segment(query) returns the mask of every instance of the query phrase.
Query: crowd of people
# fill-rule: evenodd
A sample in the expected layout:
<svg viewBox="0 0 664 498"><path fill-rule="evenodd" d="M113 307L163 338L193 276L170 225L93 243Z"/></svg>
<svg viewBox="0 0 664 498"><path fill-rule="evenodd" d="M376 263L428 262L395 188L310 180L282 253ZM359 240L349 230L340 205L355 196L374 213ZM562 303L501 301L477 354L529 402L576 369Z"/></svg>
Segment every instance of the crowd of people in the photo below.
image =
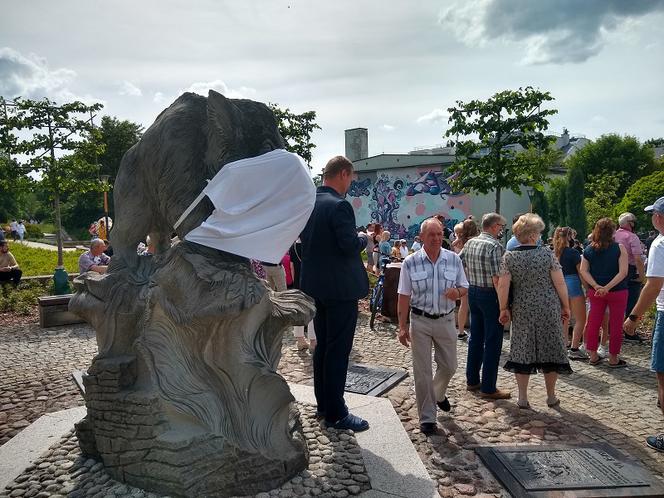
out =
<svg viewBox="0 0 664 498"><path fill-rule="evenodd" d="M504 248L501 241L507 225L505 218L497 213L484 214L479 228L472 219L456 225L449 250L445 248L442 224L432 217L422 224L420 236L424 245L403 260L399 284L399 342L412 348L416 395L422 433L436 432L435 415L436 407L448 412L451 406L446 393L447 385L456 368L456 342L451 340L452 311L457 310L456 337L465 338L465 325L470 318L466 375L467 389L487 399L508 399L512 394L496 385L504 331L510 329L510 349L503 368L515 375L518 390L517 407L529 410L528 387L530 375L540 372L544 375L547 405L552 408L561 404L555 392L558 375L573 373L569 360L584 360L598 366L606 357L608 368L622 368L628 364L620 357L623 340L642 341L636 333L636 325L656 300L657 313L653 335L652 368L657 374L660 407L664 399L664 202L664 196L646 208L659 236L650 238L647 250L635 233L636 217L630 213L620 214L617 224L607 217L598 220L584 245L571 227L557 227L551 240L543 241L544 222L537 214L527 213L514 216L512 228L513 235ZM647 437L647 445L664 452L664 434ZM437 368L433 375L430 363L432 347Z"/></svg>
<svg viewBox="0 0 664 498"><path fill-rule="evenodd" d="M569 360L584 360L595 366L605 361L610 369L627 366L620 356L623 340L640 341L635 327L655 301L657 312L653 335L652 368L657 374L660 407L664 401L664 196L648 207L656 233L643 245L636 234L636 216L627 212L618 217L617 224L609 218L599 219L587 239L581 243L572 227L557 227L549 240L542 239L545 224L536 213L523 213L512 219L512 238L502 244L508 221L499 213L484 213L479 223L471 216L449 230L442 215L425 219L409 248L406 239L391 241L393 235L376 222L358 232L353 209L345 198L353 177L353 164L343 156L335 156L326 165L311 216L301 234L279 263L251 260L255 273L277 292L296 287L315 299L316 315L306 327L294 327L298 349L312 351L317 416L336 429L368 430L369 422L349 412L344 400L344 388L358 315L358 301L369 293L368 273L381 273L389 262L401 263L398 287L398 340L412 351L414 383L421 431L428 435L437 432L436 410L451 411L446 389L457 368L457 340L467 338L466 389L488 400L509 399L513 393L497 385L505 329L510 331L510 347L503 368L516 376L518 408L531 410L528 389L531 374L544 374L547 407L555 408L561 403L555 392L558 375L573 373ZM106 273L110 260L108 243L98 235L107 235L106 226L99 223L89 249L79 257L79 270ZM0 281L19 283L21 272L5 241L0 239ZM664 434L647 437L647 445L664 452ZM138 252L150 257L155 251L149 237ZM431 357L432 348L437 369L433 371ZM360 255L366 250L366 265Z"/></svg>
<svg viewBox="0 0 664 498"><path fill-rule="evenodd" d="M388 263L399 263L398 306L399 342L412 349L414 383L421 431L427 435L437 432L436 410L450 411L452 405L446 394L448 385L457 368L457 340L469 339L465 376L467 389L488 400L511 398L512 393L497 386L504 332L510 330L510 347L503 368L516 376L518 408L531 409L528 390L530 376L540 372L544 375L547 407L555 408L561 403L556 393L557 376L573 373L569 360L583 360L598 366L605 358L609 369L627 366L620 354L623 340L642 341L635 331L637 322L657 298L657 318L653 341L653 370L657 372L660 399L664 399L664 306L664 197L649 207L658 237L650 237L650 257L635 232L637 218L630 213L621 214L616 225L610 218L599 219L586 241L580 241L571 227L556 227L552 238L543 240L544 222L536 213L518 214L512 221L512 237L503 245L507 222L499 213L486 213L479 223L470 217L449 230L442 215L425 220L410 246L404 239L392 240L392 234L376 222L357 232L352 208L343 198L350 183L352 164L339 156L328 163L311 218L301 236L279 264L252 263L275 291L298 287L315 299L317 314L307 330L314 357L314 380L319 416L334 427L368 430L368 422L348 412L342 396L357 317L357 300L367 295L367 273L380 274ZM664 435L649 437L648 445L664 451ZM296 332L298 349L308 348L302 326ZM360 272L362 251L366 251L365 271ZM436 368L434 373L431 358L432 348Z"/></svg>

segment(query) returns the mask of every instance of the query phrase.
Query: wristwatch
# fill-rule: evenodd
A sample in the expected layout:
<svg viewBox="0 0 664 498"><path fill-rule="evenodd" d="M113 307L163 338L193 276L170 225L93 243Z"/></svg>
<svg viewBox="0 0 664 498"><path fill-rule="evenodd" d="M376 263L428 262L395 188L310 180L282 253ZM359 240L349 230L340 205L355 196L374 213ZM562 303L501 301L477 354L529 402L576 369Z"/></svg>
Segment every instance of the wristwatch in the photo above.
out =
<svg viewBox="0 0 664 498"><path fill-rule="evenodd" d="M639 316L634 314L630 314L628 317L629 320L633 322L637 322L642 318Z"/></svg>

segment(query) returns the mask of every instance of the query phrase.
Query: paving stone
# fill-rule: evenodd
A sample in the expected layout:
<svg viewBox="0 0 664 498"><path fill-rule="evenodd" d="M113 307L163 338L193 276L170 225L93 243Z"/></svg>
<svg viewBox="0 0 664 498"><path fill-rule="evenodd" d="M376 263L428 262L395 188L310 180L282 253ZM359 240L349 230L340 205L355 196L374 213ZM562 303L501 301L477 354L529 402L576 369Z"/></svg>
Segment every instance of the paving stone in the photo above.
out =
<svg viewBox="0 0 664 498"><path fill-rule="evenodd" d="M466 341L458 343L458 369L449 386L448 396L454 408L448 413L439 412L439 426L447 435L428 439L420 433L412 379L411 350L398 344L395 325L380 322L373 331L368 330L366 314L361 312L350 361L409 370L409 376L387 394L423 462L446 496L461 496L473 486L475 492L491 496L505 492L474 455L472 447L492 441L498 444L515 444L566 441L601 441L616 445L639 460L656 475L664 475L664 454L649 451L643 440L646 435L661 432L662 415L656 406L656 380L649 370L650 344L624 344L622 355L630 366L618 371L572 361L575 374L559 377L558 394L564 415L546 406L546 392L541 374L532 376L529 394L532 410L519 410L513 400L486 401L465 390ZM83 401L70 377L72 369L86 369L97 350L93 331L86 324L43 330L35 322L0 328L0 445L45 413L81 405ZM297 352L293 336L285 334L279 371L289 382L308 383L312 381L311 355L307 352ZM333 451L319 451L320 441L316 440L317 446L311 448L311 463L319 467L303 476L301 484L310 496L333 495L332 487L323 490L317 472L323 466L336 464ZM73 464L69 469L69 476L79 486L69 493L70 497L84 496L96 483L99 471L90 471L98 462L91 459ZM500 369L498 386L516 393L514 376ZM344 468L358 486L366 486L368 479L361 469L356 476L353 463ZM330 431L323 436L333 445L348 442L346 432ZM45 496L44 487L25 486L24 497ZM139 490L114 488L114 496L146 496ZM64 468L58 453L41 470ZM356 454L362 469L360 453L352 449L347 452L346 463ZM307 434L316 434L317 421L312 421L311 427L306 427ZM105 493L118 483L110 480L102 485ZM505 337L502 364L509 349L509 339ZM66 451L77 456L75 444ZM349 485L346 492L356 495Z"/></svg>

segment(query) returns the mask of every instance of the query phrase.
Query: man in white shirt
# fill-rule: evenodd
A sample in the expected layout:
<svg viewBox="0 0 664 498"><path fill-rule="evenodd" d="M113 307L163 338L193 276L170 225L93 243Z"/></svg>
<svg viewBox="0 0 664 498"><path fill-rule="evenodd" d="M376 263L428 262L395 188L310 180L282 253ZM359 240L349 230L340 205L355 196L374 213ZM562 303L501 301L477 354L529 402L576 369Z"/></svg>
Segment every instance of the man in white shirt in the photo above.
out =
<svg viewBox="0 0 664 498"><path fill-rule="evenodd" d="M652 225L658 230L659 234L652 243L650 247L646 271L647 281L641 293L637 302L624 323L624 330L630 334L634 333L638 322L655 300L657 304L656 326L653 332L651 370L656 372L658 383L658 394L659 404L664 415L664 372L664 197L660 197L651 205L645 208L645 212L652 212ZM664 433L658 435L648 436L645 440L649 447L664 453Z"/></svg>
<svg viewBox="0 0 664 498"><path fill-rule="evenodd" d="M436 407L449 412L451 407L446 395L448 385L457 368L457 336L454 313L457 300L467 293L469 285L459 256L453 252L442 248L443 226L436 218L429 218L421 224L421 237L424 243L423 248L407 257L402 265L398 289L399 341L405 346L412 345L413 370L421 432L428 435L437 432ZM437 367L436 372L432 379L431 349L433 345Z"/></svg>

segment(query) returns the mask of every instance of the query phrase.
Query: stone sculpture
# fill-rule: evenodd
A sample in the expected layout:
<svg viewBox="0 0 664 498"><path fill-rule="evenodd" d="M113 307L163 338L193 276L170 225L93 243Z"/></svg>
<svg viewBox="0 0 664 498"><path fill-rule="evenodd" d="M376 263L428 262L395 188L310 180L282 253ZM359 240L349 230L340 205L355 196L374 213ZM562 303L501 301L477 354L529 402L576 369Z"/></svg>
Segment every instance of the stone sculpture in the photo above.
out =
<svg viewBox="0 0 664 498"><path fill-rule="evenodd" d="M87 415L76 427L83 452L101 457L109 474L122 482L174 496L223 496L252 494L277 487L307 466L308 456L294 400L284 379L276 372L284 330L290 325L309 323L314 311L312 300L298 291L271 292L252 272L247 259L186 241L170 246L173 225L206 184L226 163L285 147L273 115L265 105L247 100L230 100L211 90L207 98L186 92L161 113L139 142L125 154L115 184L116 225L111 233L114 255L107 275L88 273L77 277L70 309L86 319L96 330L99 352L84 378ZM205 198L176 230L180 239L209 216L214 206ZM154 257L138 257L135 246L148 234L158 244Z"/></svg>

